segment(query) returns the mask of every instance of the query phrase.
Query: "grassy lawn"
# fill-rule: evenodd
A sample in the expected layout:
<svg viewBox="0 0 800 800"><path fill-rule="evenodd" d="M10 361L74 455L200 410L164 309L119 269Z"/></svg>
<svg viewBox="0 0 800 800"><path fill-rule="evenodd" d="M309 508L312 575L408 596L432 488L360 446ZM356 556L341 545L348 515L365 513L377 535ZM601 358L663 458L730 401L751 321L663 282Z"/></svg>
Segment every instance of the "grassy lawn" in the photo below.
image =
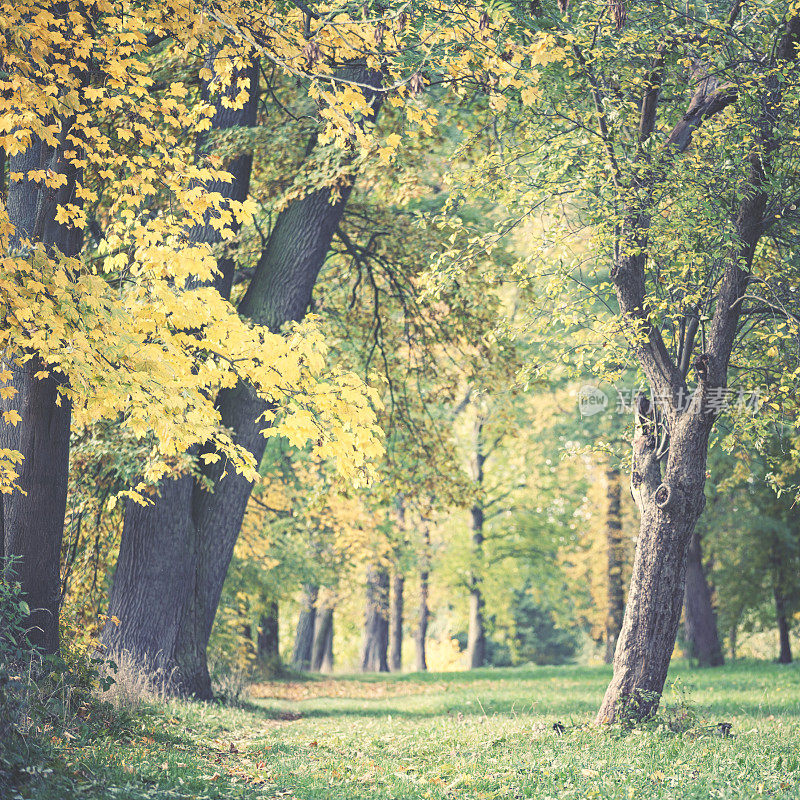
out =
<svg viewBox="0 0 800 800"><path fill-rule="evenodd" d="M402 676L349 677L256 685L243 709L180 702L152 708L117 732L59 744L59 762L52 773L33 777L20 796L46 800L134 798L315 798L335 800L422 798L748 798L800 798L800 667L749 663L700 672L676 664L670 674L666 708L659 719L642 730L594 729L590 724L610 673L606 668L556 667ZM718 722L732 722L732 736L723 739L715 728ZM562 736L552 729L556 720L566 727Z"/></svg>

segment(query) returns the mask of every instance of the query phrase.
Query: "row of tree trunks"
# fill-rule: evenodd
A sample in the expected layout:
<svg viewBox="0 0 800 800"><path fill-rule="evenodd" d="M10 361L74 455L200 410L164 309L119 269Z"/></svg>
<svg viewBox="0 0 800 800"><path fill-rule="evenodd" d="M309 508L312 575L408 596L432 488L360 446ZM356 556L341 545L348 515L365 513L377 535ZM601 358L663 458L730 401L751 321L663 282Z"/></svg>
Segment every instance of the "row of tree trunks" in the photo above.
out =
<svg viewBox="0 0 800 800"><path fill-rule="evenodd" d="M118 588L115 574L110 613L123 621L118 628L107 626L103 641L111 649L131 650L142 663L156 659L172 673L177 692L206 699L212 697L206 657L207 645L224 582L252 488L252 482L234 472L223 473L222 463L204 468L204 477L216 487L211 493L188 477L172 483L190 482L188 489L172 490L164 483L161 496L143 512L131 506L126 512L118 575L140 574L149 585L143 591L162 596L155 612L166 619L160 626L170 634L157 642L147 632L154 611L127 599L138 590L125 579ZM238 309L242 315L277 332L286 322L303 319L310 302L312 291L353 187L351 183L339 188L335 200L329 189L319 189L293 202L279 214L257 264L254 275ZM234 431L236 441L250 451L258 463L262 458L266 443L259 418L267 408L250 387L242 383L220 393L217 403L223 425ZM153 534L177 541L183 546L166 561L154 561L151 547ZM381 75L356 64L343 70L340 77L379 87ZM163 579L165 573L173 595L180 577L179 601L165 609L163 601L171 592L153 592L151 584ZM380 94L368 98L377 114ZM177 493L180 505L178 509L166 498Z"/></svg>

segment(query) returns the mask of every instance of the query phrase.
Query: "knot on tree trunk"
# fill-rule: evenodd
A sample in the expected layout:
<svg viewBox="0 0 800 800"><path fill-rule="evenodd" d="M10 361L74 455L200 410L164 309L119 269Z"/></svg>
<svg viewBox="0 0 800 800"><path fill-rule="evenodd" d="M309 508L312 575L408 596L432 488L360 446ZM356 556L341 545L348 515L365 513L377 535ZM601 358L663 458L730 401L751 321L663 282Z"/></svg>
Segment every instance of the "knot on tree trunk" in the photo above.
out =
<svg viewBox="0 0 800 800"><path fill-rule="evenodd" d="M697 374L698 378L701 382L705 382L708 377L709 363L710 359L708 353L702 353L695 360L693 365Z"/></svg>
<svg viewBox="0 0 800 800"><path fill-rule="evenodd" d="M672 491L668 485L664 483L659 485L654 494L654 501L657 507L662 509L666 508L672 496Z"/></svg>

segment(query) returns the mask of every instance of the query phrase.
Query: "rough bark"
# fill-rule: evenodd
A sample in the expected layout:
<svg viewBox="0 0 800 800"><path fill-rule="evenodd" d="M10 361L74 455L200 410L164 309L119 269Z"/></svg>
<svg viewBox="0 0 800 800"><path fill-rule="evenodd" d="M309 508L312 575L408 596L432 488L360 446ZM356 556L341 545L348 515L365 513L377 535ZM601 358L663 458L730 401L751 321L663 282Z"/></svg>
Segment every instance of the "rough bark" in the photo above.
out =
<svg viewBox="0 0 800 800"><path fill-rule="evenodd" d="M610 467L606 472L607 493L606 518L607 560L607 603L605 663L613 663L614 654L623 619L625 603L622 575L623 562L621 502L621 477L619 467Z"/></svg>
<svg viewBox="0 0 800 800"><path fill-rule="evenodd" d="M402 649L404 602L404 576L396 571L392 578L392 584L390 618L390 669L394 672L402 671Z"/></svg>
<svg viewBox="0 0 800 800"><path fill-rule="evenodd" d="M177 637L160 645L175 669L178 693L202 697L211 696L206 661L206 649L227 572L253 484L241 475L232 471L223 474L224 465L220 463L203 468L204 477L215 487L213 493L196 484L182 507L179 524L187 519L193 542L183 556L194 561L189 567L188 602L172 609ZM303 319L309 304L313 288L352 189L352 183L340 188L334 203L329 189L315 191L293 202L279 214L257 264L253 278L239 307L239 313L257 323L278 332L285 322ZM224 425L233 430L237 442L251 452L257 462L261 460L266 444L259 419L268 407L249 386L240 382L236 387L221 392L216 402ZM122 646L138 651L144 619L125 623L126 632L121 636L106 628L109 646ZM350 67L343 76L379 85L381 76L362 67ZM154 515L162 514L166 525L175 514L158 499ZM137 560L152 561L145 548L135 547ZM147 573L158 572L158 567L152 563L141 569ZM131 538L138 534L137 528L125 521ZM380 95L372 98L376 113Z"/></svg>
<svg viewBox="0 0 800 800"><path fill-rule="evenodd" d="M691 538L687 553L687 561L684 603L684 625L685 635L690 651L690 657L696 660L700 667L711 667L723 665L724 660L717 627L716 615L711 602L711 591L707 581L702 561L701 536L695 531Z"/></svg>
<svg viewBox="0 0 800 800"><path fill-rule="evenodd" d="M420 596L417 625L415 632L415 643L416 647L415 660L415 667L417 671L427 671L426 643L429 620L429 575L430 531L426 524L423 530L423 545L422 568L420 574Z"/></svg>
<svg viewBox="0 0 800 800"><path fill-rule="evenodd" d="M260 617L257 638L257 658L260 663L276 670L280 667L279 634L279 603L274 599L268 603L265 610Z"/></svg>
<svg viewBox="0 0 800 800"><path fill-rule="evenodd" d="M31 358L21 365L15 361L3 362L12 374L9 385L17 390L13 397L0 399L0 413L15 409L23 419L15 426L0 423L0 447L19 451L25 459L19 466L18 490L0 497L0 541L2 556L15 558L16 579L21 582L22 594L32 611L28 622L30 642L48 654L59 649L58 619L60 596L59 568L66 502L69 463L70 403L58 392L65 382L64 376L56 374L33 353ZM34 245L43 245L52 255L56 250L69 257L79 254L83 240L81 230L55 222L56 207L70 203L81 206L82 200L75 194L80 174L63 157L65 140L72 122L62 117L62 145L50 146L34 136L29 148L8 158L9 175L22 174L22 179L9 181L6 205L9 221L15 229L8 242L11 255L27 241ZM26 177L31 170L43 169L66 175L66 182L54 191ZM48 377L39 380L34 375L40 371L51 371Z"/></svg>
<svg viewBox="0 0 800 800"><path fill-rule="evenodd" d="M639 478L636 493L641 509L641 524L626 608L614 658L614 676L607 690L597 717L599 724L622 718L647 719L658 707L675 642L683 603L687 547L705 500L703 493L709 424L701 417L690 416L680 421L674 428L665 474L662 480L655 452L655 438L647 433L638 436L634 450L634 474Z"/></svg>
<svg viewBox="0 0 800 800"><path fill-rule="evenodd" d="M648 235L656 190L661 190L669 158L677 158L691 143L693 132L703 121L736 100L735 94L717 84L714 74L698 75L689 109L666 140L662 158L655 170L639 169L631 187L637 195L624 212L611 273L623 322L629 331L632 348L653 389L663 401L662 411L644 415L634 443L632 488L642 519L626 609L614 661L614 674L596 718L599 724L621 718L643 719L656 711L674 646L683 601L687 549L703 505L708 439L715 417L706 404L712 390L724 390L755 250L764 232L768 201L770 160L776 146L774 137L782 105L781 88L774 73L764 81L758 133L761 145L742 155L749 167L733 222L735 229L728 254L720 260L721 274L714 288L714 313L702 339L706 350L693 361L699 387L685 408L682 399L688 396L686 376L695 343L694 335L685 335L674 361L651 317L645 278L649 246ZM800 17L789 18L774 47L772 61L796 60L800 31ZM613 159L613 146L601 127L611 157L609 167L618 182L620 175ZM656 115L658 104L643 103L642 114ZM666 454L666 468L661 479L661 460ZM656 131L649 119L642 129ZM599 115L604 114L595 96Z"/></svg>
<svg viewBox="0 0 800 800"><path fill-rule="evenodd" d="M332 672L333 660L332 644L333 640L333 624L334 610L331 605L318 610L315 623L311 665L311 672Z"/></svg>
<svg viewBox="0 0 800 800"><path fill-rule="evenodd" d="M310 669L313 655L314 632L316 623L317 611L316 605L318 596L318 586L307 585L304 589L298 621L291 664L293 669L297 671L306 671Z"/></svg>
<svg viewBox="0 0 800 800"><path fill-rule="evenodd" d="M788 622L785 598L777 582L774 584L774 599L776 611L776 616L779 638L779 650L778 663L784 664L788 664L792 662L792 657L789 633L789 626Z"/></svg>
<svg viewBox="0 0 800 800"><path fill-rule="evenodd" d="M223 559L228 549L214 537L204 538L198 535L198 522L193 511L199 491L192 476L187 475L160 483L160 496L147 508L130 501L126 506L121 545L109 603L109 615L120 619L119 625L107 624L103 634L103 642L109 653L125 651L145 672L164 672L170 675L170 685L179 693L206 699L211 698L211 685L205 654L210 627L206 614L198 612L196 578L199 569L211 559ZM212 131L254 126L257 118L259 65L256 60L241 73L249 82L250 98L242 109L227 109L219 96L215 101ZM232 158L225 168L234 176L231 183L215 183L207 188L233 200L245 200L249 191L252 153L246 152ZM223 295L230 290L233 268L230 253L218 258L216 285ZM192 241L219 245L220 233L209 224L195 226L189 233ZM202 90L207 98L209 91L207 83ZM198 143L201 152L209 143Z"/></svg>
<svg viewBox="0 0 800 800"><path fill-rule="evenodd" d="M389 572L383 567L370 566L367 572L365 614L362 649L360 662L362 672L388 672L389 668L387 656L389 627Z"/></svg>

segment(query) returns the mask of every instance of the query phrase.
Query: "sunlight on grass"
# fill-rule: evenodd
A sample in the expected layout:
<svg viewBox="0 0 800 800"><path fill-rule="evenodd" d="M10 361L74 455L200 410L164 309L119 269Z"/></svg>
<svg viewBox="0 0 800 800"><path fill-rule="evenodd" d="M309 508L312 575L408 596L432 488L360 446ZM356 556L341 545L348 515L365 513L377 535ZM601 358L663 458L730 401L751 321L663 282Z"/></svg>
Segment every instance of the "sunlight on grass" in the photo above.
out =
<svg viewBox="0 0 800 800"><path fill-rule="evenodd" d="M97 741L68 743L63 750L64 766L43 788L28 787L26 797L54 800L65 798L295 798L305 800L491 798L709 798L797 798L800 784L800 669L769 664L739 663L716 670L696 671L675 664L660 718L639 730L597 729L590 724L610 672L605 668L565 667L485 670L467 673L328 678L254 685L251 700L241 708L176 702L149 707L141 721L131 724L124 735ZM732 736L723 739L716 726L721 722L732 723ZM564 725L563 735L553 729L555 721Z"/></svg>

